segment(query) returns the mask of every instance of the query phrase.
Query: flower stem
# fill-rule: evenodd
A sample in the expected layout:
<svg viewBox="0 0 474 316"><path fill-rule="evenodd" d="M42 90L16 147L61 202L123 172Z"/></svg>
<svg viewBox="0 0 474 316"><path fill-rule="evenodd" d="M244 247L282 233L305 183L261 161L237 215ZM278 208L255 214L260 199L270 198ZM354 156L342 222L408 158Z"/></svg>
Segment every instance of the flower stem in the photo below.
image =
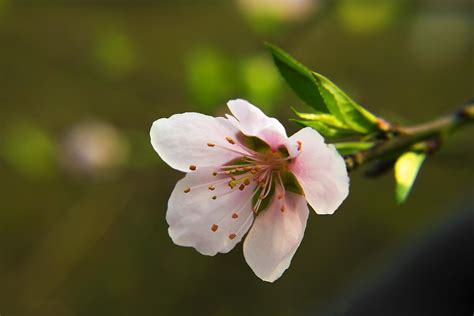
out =
<svg viewBox="0 0 474 316"><path fill-rule="evenodd" d="M420 150L431 153L440 147L442 141L445 137L461 127L474 122L474 102L470 102L458 111L447 115L432 121L409 127L404 127L390 126L384 133L382 139L373 147L344 157L348 171L351 171L364 164L376 160L393 158L408 150Z"/></svg>

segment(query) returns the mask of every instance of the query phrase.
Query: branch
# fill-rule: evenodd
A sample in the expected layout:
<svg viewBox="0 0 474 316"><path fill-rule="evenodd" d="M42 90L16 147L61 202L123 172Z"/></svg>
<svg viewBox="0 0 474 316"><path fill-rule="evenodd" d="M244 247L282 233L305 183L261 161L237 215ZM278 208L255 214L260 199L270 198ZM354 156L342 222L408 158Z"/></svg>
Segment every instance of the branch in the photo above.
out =
<svg viewBox="0 0 474 316"><path fill-rule="evenodd" d="M439 148L443 138L461 127L474 122L474 103L471 102L458 111L435 120L422 124L409 127L394 127L389 124L389 127L384 134L384 139L373 147L367 150L361 151L355 154L344 157L348 171L352 171L364 164L379 159L386 159L395 157L404 152L411 149L421 150L430 153Z"/></svg>

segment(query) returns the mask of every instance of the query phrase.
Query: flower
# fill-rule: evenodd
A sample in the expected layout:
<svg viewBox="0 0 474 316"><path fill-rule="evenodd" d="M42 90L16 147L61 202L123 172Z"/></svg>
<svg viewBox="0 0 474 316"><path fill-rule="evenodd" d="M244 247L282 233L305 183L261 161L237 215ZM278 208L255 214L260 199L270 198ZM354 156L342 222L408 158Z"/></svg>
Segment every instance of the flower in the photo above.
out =
<svg viewBox="0 0 474 316"><path fill-rule="evenodd" d="M227 103L232 114L225 117L213 117L197 113L178 114L155 121L150 132L152 145L161 158L173 168L187 173L185 177L177 182L169 200L166 218L169 225L169 234L175 244L194 248L205 256L229 252L248 232L243 245L244 255L247 263L258 277L269 282L276 281L289 266L291 260L302 240L309 212L307 201L318 214L333 214L348 194L349 180L344 161L332 145L326 145L322 136L312 128L305 128L288 138L284 128L278 120L266 116L261 110L244 100L232 100Z"/></svg>

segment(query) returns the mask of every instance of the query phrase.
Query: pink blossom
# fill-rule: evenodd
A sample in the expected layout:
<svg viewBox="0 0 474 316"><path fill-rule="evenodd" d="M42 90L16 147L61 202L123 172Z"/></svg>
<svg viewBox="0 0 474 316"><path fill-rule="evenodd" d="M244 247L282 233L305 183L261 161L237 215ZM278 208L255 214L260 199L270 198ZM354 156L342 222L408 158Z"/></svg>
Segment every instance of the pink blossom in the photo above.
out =
<svg viewBox="0 0 474 316"><path fill-rule="evenodd" d="M169 234L175 244L194 248L202 254L213 255L230 251L247 234L243 247L245 259L257 276L265 281L272 282L280 277L290 264L291 260L302 240L309 212L307 202L319 214L333 214L348 194L349 180L344 161L332 145L325 144L322 136L311 128L305 128L288 138L284 128L276 119L267 117L262 111L244 100L232 100L227 103L232 115L213 117L197 113L176 114L167 119L163 118L154 122L150 132L152 145L161 158L173 168L187 173L176 185L169 200L166 218L169 225Z"/></svg>

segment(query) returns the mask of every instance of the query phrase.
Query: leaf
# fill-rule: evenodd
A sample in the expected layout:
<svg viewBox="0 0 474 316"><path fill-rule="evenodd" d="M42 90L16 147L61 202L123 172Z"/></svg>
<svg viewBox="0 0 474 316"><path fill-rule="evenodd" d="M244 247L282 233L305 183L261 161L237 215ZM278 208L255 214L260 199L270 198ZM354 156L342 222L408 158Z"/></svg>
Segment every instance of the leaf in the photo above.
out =
<svg viewBox="0 0 474 316"><path fill-rule="evenodd" d="M317 73L313 72L307 68L281 49L271 44L266 43L267 46L272 54L276 65L283 77L296 94L307 104L317 111L324 113L331 113L335 118L355 131L362 134L367 134L377 129L377 117L355 102L333 83L325 77Z"/></svg>
<svg viewBox="0 0 474 316"><path fill-rule="evenodd" d="M377 129L377 117L356 103L339 88L327 78L317 73L313 72L313 74L316 79L318 87L328 109L334 116L346 124L355 131L364 134L371 132Z"/></svg>
<svg viewBox="0 0 474 316"><path fill-rule="evenodd" d="M419 152L411 151L405 153L399 157L395 164L396 193L395 195L397 203L400 204L404 202L407 198L411 190L415 180L422 165L427 155L423 152Z"/></svg>
<svg viewBox="0 0 474 316"><path fill-rule="evenodd" d="M281 49L267 42L266 45L272 54L274 61L282 76L294 92L308 105L320 112L328 113L328 110L325 104L325 102L317 87L317 82L311 71Z"/></svg>
<svg viewBox="0 0 474 316"><path fill-rule="evenodd" d="M342 138L356 135L356 133L351 130L345 129L338 129L330 126L322 122L318 121L306 121L293 119L289 119L305 127L310 127L314 129L320 133L320 134L326 138Z"/></svg>
<svg viewBox="0 0 474 316"><path fill-rule="evenodd" d="M353 154L360 151L369 149L370 148L374 145L374 143L368 142L342 142L340 143L336 143L334 144L339 154L344 155L348 155Z"/></svg>
<svg viewBox="0 0 474 316"><path fill-rule="evenodd" d="M293 112L299 117L305 120L314 121L318 121L328 125L332 127L343 129L349 129L347 125L346 125L334 116L330 114L324 113L318 112L320 113L303 113L299 112L294 108L292 107Z"/></svg>

